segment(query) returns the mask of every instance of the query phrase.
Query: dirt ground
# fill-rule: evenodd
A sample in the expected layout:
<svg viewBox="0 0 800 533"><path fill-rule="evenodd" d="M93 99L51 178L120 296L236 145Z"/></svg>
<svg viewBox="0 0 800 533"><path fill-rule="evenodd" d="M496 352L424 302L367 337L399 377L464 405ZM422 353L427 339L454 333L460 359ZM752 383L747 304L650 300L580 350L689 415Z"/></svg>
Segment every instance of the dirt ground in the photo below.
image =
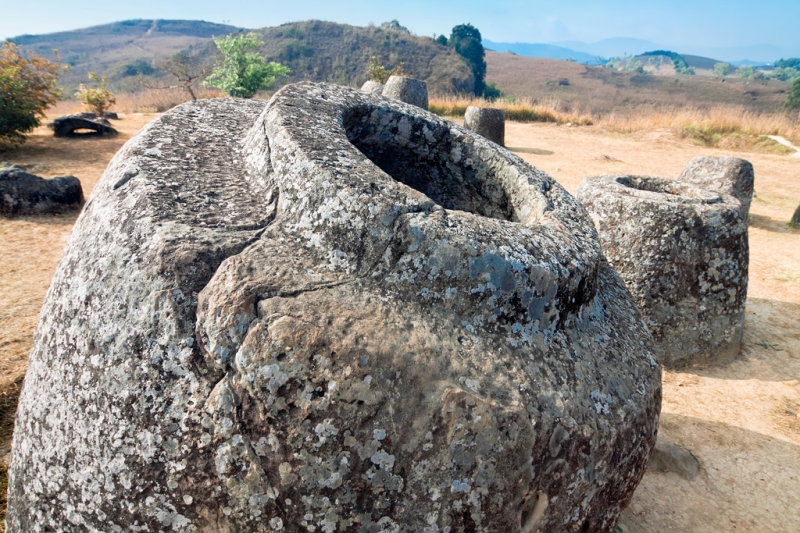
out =
<svg viewBox="0 0 800 533"><path fill-rule="evenodd" d="M595 127L574 127L509 123L506 132L507 145L527 161L550 173L573 194L584 176L627 173L676 177L687 163L696 155L735 155L750 160L755 166L757 196L751 207L750 238L751 251L747 317L743 350L733 363L720 367L699 367L664 373L664 396L660 432L673 442L689 449L701 463L701 473L690 482L674 474L647 473L622 519L617 531L634 533L683 532L800 532L800 321L800 231L786 224L800 200L800 158L777 155L730 152L696 146L667 129L620 135ZM40 306L76 215L0 219L0 445L0 457L8 454L14 408ZM123 115L115 125L123 133L115 138L54 139L49 131L41 127L19 151L0 153L0 161L38 166L35 173L49 177L71 173L81 179L87 198L111 157L127 139L152 119L154 115ZM5 467L0 463L0 481L5 482ZM0 515L4 514L4 501L0 501ZM0 500L6 495L0 486Z"/></svg>

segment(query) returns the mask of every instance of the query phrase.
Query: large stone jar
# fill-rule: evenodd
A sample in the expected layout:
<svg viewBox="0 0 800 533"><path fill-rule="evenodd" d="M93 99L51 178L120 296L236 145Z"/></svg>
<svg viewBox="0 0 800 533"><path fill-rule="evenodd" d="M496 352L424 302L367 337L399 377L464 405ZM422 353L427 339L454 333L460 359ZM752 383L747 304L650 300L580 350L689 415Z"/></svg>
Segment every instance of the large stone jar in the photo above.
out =
<svg viewBox="0 0 800 533"><path fill-rule="evenodd" d="M690 363L721 363L731 360L739 351L743 333L748 274L747 217L753 189L753 169L749 162L735 158L700 157L693 160L676 181L664 178L631 176L604 176L585 179L578 188L577 197L588 209L597 227L605 255L631 291L652 333L659 361L670 368L678 368Z"/></svg>
<svg viewBox="0 0 800 533"><path fill-rule="evenodd" d="M147 126L115 156L77 223L46 298L19 407L10 474L8 532L77 531L579 531L610 532L641 477L655 441L661 397L660 370L652 355L650 338L621 280L602 258L597 237L586 211L553 179L497 145L418 108L336 85L303 83L282 88L269 103L236 99L198 101L175 108Z"/></svg>

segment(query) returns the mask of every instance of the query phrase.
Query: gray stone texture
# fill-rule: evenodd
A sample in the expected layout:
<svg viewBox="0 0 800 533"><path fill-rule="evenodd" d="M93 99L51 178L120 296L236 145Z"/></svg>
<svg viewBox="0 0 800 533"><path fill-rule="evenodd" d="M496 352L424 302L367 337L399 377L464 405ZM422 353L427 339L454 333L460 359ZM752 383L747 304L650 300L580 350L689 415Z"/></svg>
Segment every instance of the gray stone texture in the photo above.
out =
<svg viewBox="0 0 800 533"><path fill-rule="evenodd" d="M397 100L428 110L428 92L426 83L423 81L402 76L390 76L382 91L382 96Z"/></svg>
<svg viewBox="0 0 800 533"><path fill-rule="evenodd" d="M23 215L56 213L79 209L84 205L84 199L81 184L79 180L73 176L64 176L47 179L32 174L17 166L5 166L0 169L0 214L7 215Z"/></svg>
<svg viewBox="0 0 800 533"><path fill-rule="evenodd" d="M68 115L56 118L51 125L56 137L66 137L76 135L76 130L91 130L93 134L106 135L116 135L118 132L110 124L106 118L97 118L94 113L80 113L73 115Z"/></svg>
<svg viewBox="0 0 800 533"><path fill-rule="evenodd" d="M800 227L800 204L795 211L790 222L793 226Z"/></svg>
<svg viewBox="0 0 800 533"><path fill-rule="evenodd" d="M374 94L378 95L382 94L384 89L384 85L376 81L368 80L361 86L361 91L365 92L369 94Z"/></svg>
<svg viewBox="0 0 800 533"><path fill-rule="evenodd" d="M555 180L494 143L414 106L336 85L303 83L285 86L268 102L228 99L198 101L179 106L149 124L116 154L75 226L45 302L18 411L9 484L8 531L338 531L611 532L645 470L656 436L661 397L660 369L652 354L650 337L621 280L605 261L587 212Z"/></svg>
<svg viewBox="0 0 800 533"><path fill-rule="evenodd" d="M505 123L504 112L502 109L484 108L473 106L469 106L465 113L464 124L465 128L478 134L501 146L504 146Z"/></svg>
<svg viewBox="0 0 800 533"><path fill-rule="evenodd" d="M699 464L696 458L685 448L675 445L661 435L658 435L655 448L650 458L647 468L648 471L667 473L665 472L675 473L688 480L694 479L699 471Z"/></svg>
<svg viewBox="0 0 800 533"><path fill-rule="evenodd" d="M753 169L749 162L735 158L700 157L693 160L676 181L664 178L632 176L604 176L585 179L578 188L577 197L589 211L599 232L604 254L623 279L633 295L653 336L659 361L672 369L691 363L721 363L731 360L739 352L743 331L748 274L747 216L753 189Z"/></svg>

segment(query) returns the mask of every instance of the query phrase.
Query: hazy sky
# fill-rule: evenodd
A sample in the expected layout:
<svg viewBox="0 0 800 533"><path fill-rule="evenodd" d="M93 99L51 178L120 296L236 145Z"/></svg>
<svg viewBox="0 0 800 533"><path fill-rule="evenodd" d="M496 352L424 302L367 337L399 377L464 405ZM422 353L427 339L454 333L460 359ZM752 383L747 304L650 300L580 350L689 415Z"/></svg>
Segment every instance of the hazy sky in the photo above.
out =
<svg viewBox="0 0 800 533"><path fill-rule="evenodd" d="M448 34L454 25L469 22L478 27L485 38L495 41L516 42L549 42L570 40L592 42L611 37L629 37L649 40L666 45L736 47L763 44L800 49L800 0L609 0L599 1L563 0L529 1L507 0L416 0L397 2L383 2L372 0L281 1L205 0L138 0L134 2L119 2L115 0L0 0L0 39L27 33L38 34L75 29L132 18L197 19L251 28L256 28L312 18L359 25L396 19L419 35Z"/></svg>

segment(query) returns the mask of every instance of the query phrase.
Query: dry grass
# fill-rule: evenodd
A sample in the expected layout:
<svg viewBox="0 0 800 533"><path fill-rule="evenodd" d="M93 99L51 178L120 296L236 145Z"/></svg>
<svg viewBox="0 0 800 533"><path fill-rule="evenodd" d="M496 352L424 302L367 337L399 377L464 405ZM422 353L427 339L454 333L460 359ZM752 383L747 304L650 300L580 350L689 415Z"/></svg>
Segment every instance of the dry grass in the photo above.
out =
<svg viewBox="0 0 800 533"><path fill-rule="evenodd" d="M735 135L745 135L759 137L767 135L779 135L795 142L800 142L800 114L788 113L759 113L736 106L721 106L710 109L689 108L652 108L648 110L639 110L634 114L611 113L596 122L613 130L627 133L654 128L674 128L682 131L684 137L705 141L705 145L715 145L726 136Z"/></svg>
<svg viewBox="0 0 800 533"><path fill-rule="evenodd" d="M192 99L185 89L177 88L154 89L150 88L132 92L121 92L115 93L117 103L109 110L122 113L159 113L163 112ZM47 110L49 118L89 110L76 100L65 100ZM215 90L195 89L195 93L199 99L221 97L222 93Z"/></svg>
<svg viewBox="0 0 800 533"><path fill-rule="evenodd" d="M441 116L454 117L463 117L468 106L486 107L502 109L507 120L518 122L550 122L562 124L570 123L578 125L592 125L593 121L590 116L566 109L557 99L547 99L542 102L534 102L528 99L500 99L492 101L479 98L453 97L435 97L429 100L429 111Z"/></svg>

